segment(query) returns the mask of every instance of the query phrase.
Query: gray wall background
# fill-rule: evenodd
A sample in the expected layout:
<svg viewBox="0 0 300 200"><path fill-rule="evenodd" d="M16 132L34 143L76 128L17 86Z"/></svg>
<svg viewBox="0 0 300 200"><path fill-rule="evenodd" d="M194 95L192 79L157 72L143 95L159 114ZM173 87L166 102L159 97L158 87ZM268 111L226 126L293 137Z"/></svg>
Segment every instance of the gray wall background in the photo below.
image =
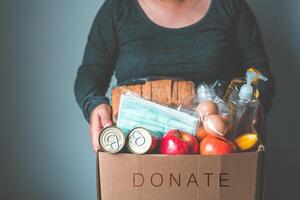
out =
<svg viewBox="0 0 300 200"><path fill-rule="evenodd" d="M0 199L15 200L19 199L68 200L96 199L95 182L95 156L92 152L88 132L88 126L75 102L73 94L73 84L77 69L81 61L87 35L92 21L103 1L99 0L71 0L29 0L25 1L9 0L0 0L0 18L1 22L0 37L0 113L0 159ZM277 93L272 112L269 117L269 132L266 157L267 197L271 200L289 200L298 199L298 180L300 176L299 144L300 140L299 127L299 107L300 57L298 53L300 49L300 16L299 12L300 0L249 0L260 24L277 83Z"/></svg>

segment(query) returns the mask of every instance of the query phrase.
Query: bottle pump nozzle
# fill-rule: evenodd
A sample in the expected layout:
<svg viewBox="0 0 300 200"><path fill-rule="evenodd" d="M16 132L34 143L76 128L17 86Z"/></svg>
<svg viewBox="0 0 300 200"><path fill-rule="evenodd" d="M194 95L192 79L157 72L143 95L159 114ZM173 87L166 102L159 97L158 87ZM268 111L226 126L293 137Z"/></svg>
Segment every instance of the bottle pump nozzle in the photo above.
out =
<svg viewBox="0 0 300 200"><path fill-rule="evenodd" d="M243 85L240 90L239 95L240 100L248 102L249 101L251 101L253 93L253 90L252 83L255 79L259 79L265 81L269 80L264 76L261 74L254 71L248 70L246 74L246 84Z"/></svg>

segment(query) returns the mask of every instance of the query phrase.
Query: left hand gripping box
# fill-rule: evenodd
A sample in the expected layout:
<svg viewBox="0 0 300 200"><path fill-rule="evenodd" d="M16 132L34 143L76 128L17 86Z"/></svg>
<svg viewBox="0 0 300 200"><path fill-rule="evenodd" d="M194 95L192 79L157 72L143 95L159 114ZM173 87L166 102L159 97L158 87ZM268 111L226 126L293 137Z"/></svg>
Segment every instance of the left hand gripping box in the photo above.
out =
<svg viewBox="0 0 300 200"><path fill-rule="evenodd" d="M97 160L98 199L105 200L203 200L262 200L263 150L255 152L235 153L226 155L214 156L186 155L171 156L155 154L141 155L128 154L124 153L114 155L98 151Z"/></svg>

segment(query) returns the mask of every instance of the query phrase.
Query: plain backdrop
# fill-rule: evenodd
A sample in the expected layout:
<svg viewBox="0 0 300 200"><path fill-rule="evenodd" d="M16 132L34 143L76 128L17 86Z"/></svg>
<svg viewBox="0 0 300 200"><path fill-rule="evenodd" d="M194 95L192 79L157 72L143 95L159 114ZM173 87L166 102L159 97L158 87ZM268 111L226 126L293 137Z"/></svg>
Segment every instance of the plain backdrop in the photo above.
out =
<svg viewBox="0 0 300 200"><path fill-rule="evenodd" d="M92 151L89 139L88 127L74 98L73 87L77 69L80 64L87 36L93 19L103 2L99 0L29 0L25 1L9 0L1 0L0 8L0 122L0 200L10 200L26 199L31 200L83 200L96 198L95 173L95 156ZM300 16L299 12L300 0L248 0L257 17L264 37L265 43L277 84L277 95L274 102L273 109L269 116L269 131L265 166L267 185L267 200L290 200L299 199L298 181L300 177L299 141L300 73Z"/></svg>

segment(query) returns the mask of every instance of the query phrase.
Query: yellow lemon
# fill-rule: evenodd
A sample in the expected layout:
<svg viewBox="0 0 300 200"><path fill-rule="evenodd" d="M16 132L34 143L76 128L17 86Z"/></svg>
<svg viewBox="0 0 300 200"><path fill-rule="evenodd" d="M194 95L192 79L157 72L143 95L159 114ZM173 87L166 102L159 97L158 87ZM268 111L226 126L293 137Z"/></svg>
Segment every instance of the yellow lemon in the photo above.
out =
<svg viewBox="0 0 300 200"><path fill-rule="evenodd" d="M254 147L258 142L258 134L256 133L249 133L242 135L235 139L235 143L241 151L246 151Z"/></svg>

